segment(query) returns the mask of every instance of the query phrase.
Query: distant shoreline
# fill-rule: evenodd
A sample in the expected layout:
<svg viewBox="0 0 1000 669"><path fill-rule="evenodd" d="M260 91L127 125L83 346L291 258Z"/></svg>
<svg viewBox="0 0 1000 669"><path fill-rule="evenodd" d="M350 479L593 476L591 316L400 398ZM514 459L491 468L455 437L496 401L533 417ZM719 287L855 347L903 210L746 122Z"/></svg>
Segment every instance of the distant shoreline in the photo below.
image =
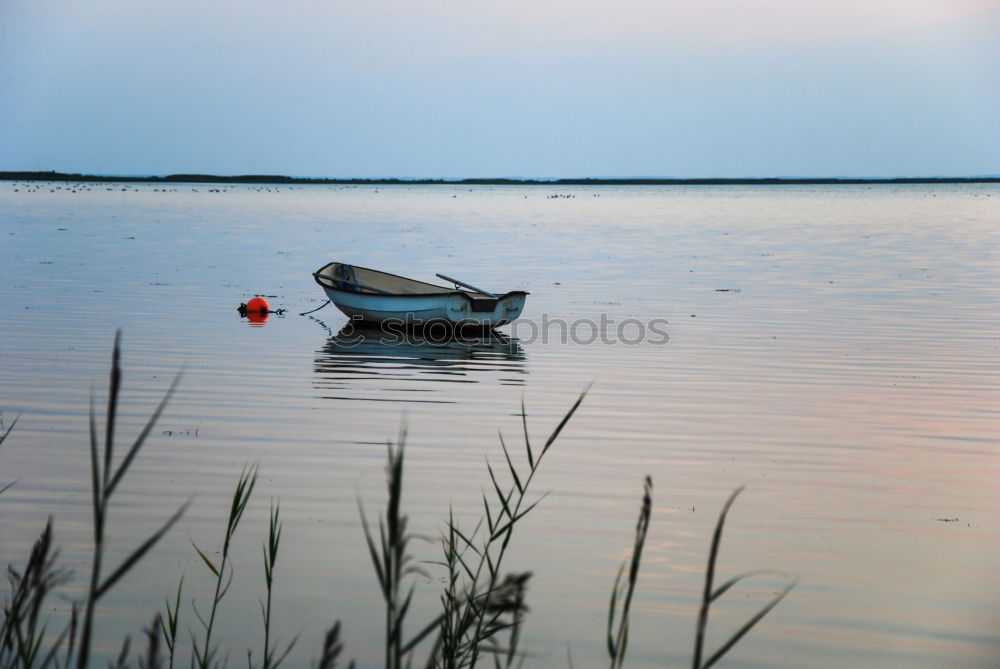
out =
<svg viewBox="0 0 1000 669"><path fill-rule="evenodd" d="M470 185L567 186L642 185L840 185L893 184L945 184L1000 183L1000 176L964 177L833 178L601 178L519 179L513 178L415 179L389 178L309 178L274 175L255 175L223 176L203 174L175 174L163 176L122 176L88 175L50 171L0 171L0 181L27 181L175 183L266 184L341 185Z"/></svg>

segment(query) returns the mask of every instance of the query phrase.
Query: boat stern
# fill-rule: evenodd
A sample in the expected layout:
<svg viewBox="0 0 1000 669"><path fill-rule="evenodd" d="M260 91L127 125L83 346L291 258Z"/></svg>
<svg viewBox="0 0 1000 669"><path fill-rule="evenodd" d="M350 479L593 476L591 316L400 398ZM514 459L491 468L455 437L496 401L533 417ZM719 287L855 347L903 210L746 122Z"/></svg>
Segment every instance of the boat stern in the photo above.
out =
<svg viewBox="0 0 1000 669"><path fill-rule="evenodd" d="M449 307L448 319L459 326L498 327L509 323L521 315L526 301L527 293L523 291L512 291L495 298L464 293L456 293L450 302Z"/></svg>

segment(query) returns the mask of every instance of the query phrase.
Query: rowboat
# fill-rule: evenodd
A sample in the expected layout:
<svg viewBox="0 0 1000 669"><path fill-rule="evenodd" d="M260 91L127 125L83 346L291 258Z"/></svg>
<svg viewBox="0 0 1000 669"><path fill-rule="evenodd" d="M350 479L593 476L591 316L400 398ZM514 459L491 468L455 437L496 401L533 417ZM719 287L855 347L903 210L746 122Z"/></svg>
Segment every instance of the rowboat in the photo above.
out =
<svg viewBox="0 0 1000 669"><path fill-rule="evenodd" d="M494 294L441 274L436 276L454 284L452 288L432 284L380 271L332 261L313 273L314 279L323 289L331 302L350 318L377 324L390 322L410 326L426 326L437 322L457 327L495 328L509 323L521 314L528 293L522 291L512 291L502 294Z"/></svg>

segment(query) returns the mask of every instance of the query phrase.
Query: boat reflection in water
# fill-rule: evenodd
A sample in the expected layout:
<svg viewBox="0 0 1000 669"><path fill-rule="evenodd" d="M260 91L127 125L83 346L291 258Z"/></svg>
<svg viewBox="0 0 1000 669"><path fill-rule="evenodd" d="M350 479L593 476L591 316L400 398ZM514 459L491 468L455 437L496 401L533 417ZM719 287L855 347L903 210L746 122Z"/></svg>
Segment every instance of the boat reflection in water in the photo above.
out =
<svg viewBox="0 0 1000 669"><path fill-rule="evenodd" d="M388 333L378 329L360 329L349 323L336 334L330 337L316 354L314 369L316 376L314 383L324 399L406 402L456 403L462 399L462 384L491 383L498 385L523 385L527 372L525 354L518 340L494 331L466 336L443 337L410 332L404 334L396 332Z"/></svg>

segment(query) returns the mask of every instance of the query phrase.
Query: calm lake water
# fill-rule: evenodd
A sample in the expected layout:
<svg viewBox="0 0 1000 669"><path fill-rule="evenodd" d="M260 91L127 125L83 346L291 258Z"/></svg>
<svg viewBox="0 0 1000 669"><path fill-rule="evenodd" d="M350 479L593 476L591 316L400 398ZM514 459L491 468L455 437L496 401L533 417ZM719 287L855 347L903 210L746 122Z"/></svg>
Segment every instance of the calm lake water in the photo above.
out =
<svg viewBox="0 0 1000 669"><path fill-rule="evenodd" d="M75 573L63 596L78 595L88 579L91 520L87 418L90 389L103 406L114 329L123 328L124 391L119 444L136 434L178 371L185 370L179 389L121 489L111 511L111 565L193 494L191 510L149 558L100 603L100 654L111 655L126 632L135 639L184 575L181 629L199 629L192 605L208 610L213 579L190 544L218 557L232 488L246 463L260 462L261 479L233 546L235 578L220 611L219 641L238 665L249 647L260 655L261 550L270 500L280 501L284 530L275 583L274 623L281 640L300 634L292 664L318 659L324 630L342 619L345 653L364 667L380 666L383 612L359 522L358 497L371 516L384 505L384 445L407 426L404 505L415 531L429 538L412 546L418 560L440 560L439 536L451 507L470 529L491 486L485 462L504 468L497 432L519 445L523 400L533 440L542 440L589 383L593 388L539 470L534 491L548 494L516 533L506 567L531 571L525 666L568 666L602 666L608 598L616 571L629 555L645 475L655 482L652 522L633 610L628 663L631 667L688 666L706 557L718 510L734 487L747 485L729 516L718 565L720 578L765 568L798 577L798 586L723 662L739 667L988 667L1000 660L1000 226L1000 187L991 186L589 187L87 185L0 183L0 420L21 419L0 452L0 485L18 479L0 498L0 563L21 562L51 513L64 565ZM522 320L503 329L509 338L481 343L346 346L338 333L348 320L331 307L300 317L325 299L310 273L333 259L431 281L439 271L489 289L530 291ZM782 587L781 577L752 579L717 602L709 625L712 646ZM411 632L432 616L444 572L426 564L430 578L418 577ZM237 316L236 306L257 293L288 312L256 327ZM65 614L65 599L55 599L51 616Z"/></svg>

